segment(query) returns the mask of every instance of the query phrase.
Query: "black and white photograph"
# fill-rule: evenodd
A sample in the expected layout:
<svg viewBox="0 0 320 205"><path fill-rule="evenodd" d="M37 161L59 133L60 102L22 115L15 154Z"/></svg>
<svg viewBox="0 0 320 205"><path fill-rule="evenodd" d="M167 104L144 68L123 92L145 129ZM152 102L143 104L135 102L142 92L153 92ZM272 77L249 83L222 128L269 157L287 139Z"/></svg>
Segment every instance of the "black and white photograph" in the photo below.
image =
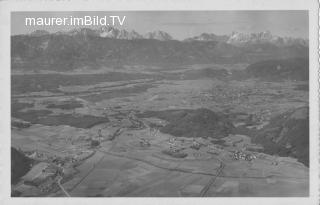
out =
<svg viewBox="0 0 320 205"><path fill-rule="evenodd" d="M308 50L308 13L304 11L161 11L138 12L111 14L119 22L112 23L112 18L106 20L114 25L83 27L77 25L70 30L56 30L52 17L79 22L98 17L107 12L26 13L12 12L11 60L11 114L12 144L11 163L12 196L75 196L98 197L127 196L162 196L166 197L189 196L211 197L226 196L308 196L309 133L308 82L309 73ZM32 29L43 26L53 24L50 31ZM127 19L125 28L119 24ZM19 22L28 24L23 27Z"/></svg>
<svg viewBox="0 0 320 205"><path fill-rule="evenodd" d="M11 11L9 37L10 50L6 51L10 62L9 77L10 108L10 136L4 136L8 138L10 185L10 198L44 198L85 197L106 199L111 198L187 198L253 198L307 198L313 196L312 185L320 181L311 180L310 175L318 174L318 158L313 159L316 143L313 129L318 129L318 118L310 118L312 106L320 107L308 91L319 89L311 83L317 81L317 64L310 64L310 11L306 9L206 10L80 10L71 10Z"/></svg>

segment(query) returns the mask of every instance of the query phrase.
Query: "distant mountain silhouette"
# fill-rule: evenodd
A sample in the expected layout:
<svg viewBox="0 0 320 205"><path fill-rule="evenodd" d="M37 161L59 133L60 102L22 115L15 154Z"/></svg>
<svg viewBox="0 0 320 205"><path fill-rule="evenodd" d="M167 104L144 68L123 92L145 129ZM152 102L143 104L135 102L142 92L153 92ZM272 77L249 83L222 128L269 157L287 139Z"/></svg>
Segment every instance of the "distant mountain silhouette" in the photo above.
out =
<svg viewBox="0 0 320 205"><path fill-rule="evenodd" d="M103 66L140 65L150 65L161 66L180 65L204 63L252 63L264 60L280 58L308 58L308 46L302 45L286 45L278 46L269 42L265 42L257 44L247 44L240 46L234 45L219 39L219 37L212 41L193 40L183 41L170 40L173 38L168 34L162 31L152 32L144 36L133 31L129 32L112 28L107 28L98 30L94 30L86 28L82 28L66 32L59 32L51 34L44 32L36 32L36 35L19 35L11 37L11 60L13 69L30 70L48 70L69 71L75 69L84 67L89 68L99 68ZM210 37L214 38L213 34L208 36Z"/></svg>
<svg viewBox="0 0 320 205"><path fill-rule="evenodd" d="M308 39L289 37L282 37L275 35L273 35L270 31L266 31L254 33L244 33L235 31L228 35L219 35L212 33L203 33L197 36L187 38L183 41L191 42L192 41L208 41L223 42L234 45L239 46L244 46L260 44L272 44L278 46L308 46ZM174 40L172 36L166 32L161 30L151 31L144 34L140 34L133 30L129 30L121 29L111 26L103 26L97 29L85 28L78 28L68 31L62 31L51 33L55 35L60 35L79 36L79 35L100 37L105 38L124 39L128 40L141 39L154 39L163 41ZM42 36L50 34L48 31L42 30L37 30L29 34L32 36Z"/></svg>

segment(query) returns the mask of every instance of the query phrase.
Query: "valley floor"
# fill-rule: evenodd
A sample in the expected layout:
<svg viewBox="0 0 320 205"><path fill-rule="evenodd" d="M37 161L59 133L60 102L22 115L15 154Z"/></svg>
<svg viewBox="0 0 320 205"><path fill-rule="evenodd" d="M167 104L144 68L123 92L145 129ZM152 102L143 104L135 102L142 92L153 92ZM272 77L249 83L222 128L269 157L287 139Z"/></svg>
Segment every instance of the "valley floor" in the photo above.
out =
<svg viewBox="0 0 320 205"><path fill-rule="evenodd" d="M17 191L19 196L51 196L60 197L68 195L75 197L81 196L102 197L128 196L133 197L180 197L233 197L256 196L263 197L290 196L301 197L309 195L309 168L293 157L282 157L263 153L261 145L253 142L250 130L257 132L269 124L272 118L282 113L308 105L308 92L302 88L308 83L301 81L268 82L255 79L234 79L232 75L221 78L210 78L205 76L187 77L187 68L173 72L155 70L150 73L157 77L162 71L162 78L148 76L144 78L111 82L90 83L86 85L75 85L59 86L58 91L48 91L17 93L12 96L13 105L12 116L12 145L39 163L43 163L46 171L38 171L34 168L16 184L12 185L12 190ZM174 110L196 110L201 108L225 115L236 128L226 136L209 136L179 137L159 131L169 122L158 117L138 117L143 113L149 111ZM202 64L198 69L202 70Z"/></svg>

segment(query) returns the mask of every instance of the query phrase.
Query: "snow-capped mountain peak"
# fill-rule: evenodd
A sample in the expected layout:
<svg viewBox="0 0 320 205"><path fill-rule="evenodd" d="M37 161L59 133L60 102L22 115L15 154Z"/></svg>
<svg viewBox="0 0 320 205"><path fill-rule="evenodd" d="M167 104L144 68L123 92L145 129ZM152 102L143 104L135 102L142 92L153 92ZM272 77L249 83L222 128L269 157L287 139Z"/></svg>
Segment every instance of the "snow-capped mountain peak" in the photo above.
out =
<svg viewBox="0 0 320 205"><path fill-rule="evenodd" d="M226 35L218 35L211 33L203 33L198 36L196 36L189 38L185 39L185 41L213 41L224 42L228 40L228 36Z"/></svg>
<svg viewBox="0 0 320 205"><path fill-rule="evenodd" d="M232 33L227 41L227 43L240 46L242 45L249 44L270 43L278 46L295 45L307 45L307 41L306 39L287 37L282 37L274 35L269 31L263 31L265 32L252 33L248 33L232 32Z"/></svg>
<svg viewBox="0 0 320 205"><path fill-rule="evenodd" d="M154 39L164 41L168 40L172 40L173 38L167 33L163 31L158 30L156 31L149 32L144 35L144 38L149 39Z"/></svg>
<svg viewBox="0 0 320 205"><path fill-rule="evenodd" d="M272 44L278 46L290 46L294 45L303 46L308 46L308 40L303 38L283 37L278 36L273 34L269 31L262 31L264 32L251 33L233 32L229 35L217 35L213 33L203 33L197 36L191 37L184 40L185 41L211 41L222 42L236 46L242 46L256 44L266 44L264 43ZM143 35L142 35L132 29L131 31L110 26L103 26L95 29L89 28L78 28L68 31L60 31L53 34L56 35L83 36L85 37L92 36L104 38L123 39L127 40L142 39L154 39L158 40L163 41L173 40L172 36L166 32L158 30L149 32ZM48 31L37 30L29 34L32 36L39 36L51 34Z"/></svg>

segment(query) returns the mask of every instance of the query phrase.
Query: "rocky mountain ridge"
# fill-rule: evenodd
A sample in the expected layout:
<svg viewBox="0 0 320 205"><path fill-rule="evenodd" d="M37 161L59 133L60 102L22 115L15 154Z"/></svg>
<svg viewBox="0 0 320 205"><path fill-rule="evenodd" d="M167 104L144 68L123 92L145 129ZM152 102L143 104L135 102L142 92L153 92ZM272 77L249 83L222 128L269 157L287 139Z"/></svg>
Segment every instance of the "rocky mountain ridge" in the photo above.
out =
<svg viewBox="0 0 320 205"><path fill-rule="evenodd" d="M212 33L203 33L197 36L192 37L182 40L188 42L198 41L202 41L206 42L208 41L221 42L237 46L242 46L250 44L263 44L267 43L278 46L291 46L293 45L308 46L308 39L289 37L281 37L273 34L269 31L262 31L264 32L250 33L233 32L229 35L219 35ZM130 30L120 29L110 26L105 26L96 29L86 28L79 28L67 31L52 33L53 35L84 36L92 36L104 38L121 39L131 40L140 39L153 39L163 41L175 40L169 33L160 30L152 31L142 34L139 33L134 30ZM49 31L41 30L36 30L29 34L32 36L37 36L50 35Z"/></svg>

